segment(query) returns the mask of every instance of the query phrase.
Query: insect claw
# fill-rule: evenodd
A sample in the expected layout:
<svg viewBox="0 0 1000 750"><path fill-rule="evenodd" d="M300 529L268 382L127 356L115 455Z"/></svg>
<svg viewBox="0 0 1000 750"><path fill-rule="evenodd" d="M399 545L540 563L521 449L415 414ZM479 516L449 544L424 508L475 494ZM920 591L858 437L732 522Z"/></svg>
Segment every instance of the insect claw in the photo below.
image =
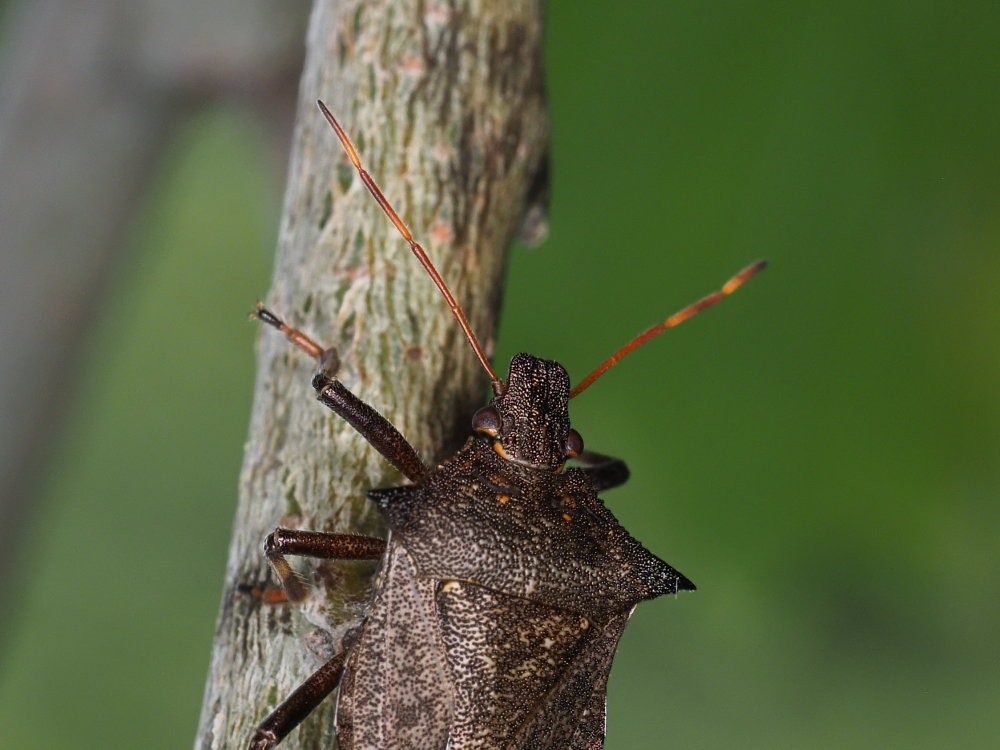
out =
<svg viewBox="0 0 1000 750"><path fill-rule="evenodd" d="M287 339L295 345L315 358L320 360L326 350L299 330L292 328L258 301L256 311L250 314L250 319L256 319L284 333Z"/></svg>
<svg viewBox="0 0 1000 750"><path fill-rule="evenodd" d="M281 330L284 324L277 316L265 307L259 300L256 304L256 310L250 313L248 317L252 320L255 319L260 321L277 329Z"/></svg>

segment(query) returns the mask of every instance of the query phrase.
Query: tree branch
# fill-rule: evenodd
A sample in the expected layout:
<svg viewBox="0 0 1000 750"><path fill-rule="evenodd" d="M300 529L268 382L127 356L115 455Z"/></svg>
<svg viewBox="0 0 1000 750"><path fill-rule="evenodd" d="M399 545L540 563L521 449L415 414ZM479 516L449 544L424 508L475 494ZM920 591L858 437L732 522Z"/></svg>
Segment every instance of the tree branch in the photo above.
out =
<svg viewBox="0 0 1000 750"><path fill-rule="evenodd" d="M318 0L313 11L273 286L266 301L277 313L342 355L341 378L350 389L388 416L430 465L455 448L468 432L468 418L486 394L486 378L439 294L355 174L314 102L323 98L351 136L371 174L425 247L489 351L493 339L506 249L528 215L538 176L543 172L547 127L541 69L541 0L442 2L427 0ZM314 363L271 330L262 331L258 379L221 608L196 748L240 747L256 723L318 666L323 655L309 652L302 640L309 620L328 643L361 614L367 591L359 564L335 563L305 567L308 577L321 582L302 609L264 604L246 590L273 584L260 552L261 539L278 523L304 528L381 534L379 520L363 496L366 489L400 483L400 478L348 426L314 402L309 384ZM332 703L328 701L281 745L284 749L331 747Z"/></svg>

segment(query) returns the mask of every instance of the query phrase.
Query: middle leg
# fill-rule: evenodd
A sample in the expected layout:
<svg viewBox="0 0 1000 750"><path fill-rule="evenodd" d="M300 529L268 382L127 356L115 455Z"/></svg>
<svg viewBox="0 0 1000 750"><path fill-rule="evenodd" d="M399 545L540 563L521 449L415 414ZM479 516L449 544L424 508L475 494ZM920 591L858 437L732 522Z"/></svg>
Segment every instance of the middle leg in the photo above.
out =
<svg viewBox="0 0 1000 750"><path fill-rule="evenodd" d="M285 559L286 555L304 556L322 559L378 559L385 552L386 540L366 536L277 528L265 539L263 547L265 556L278 577L289 601L302 601L306 595L306 587Z"/></svg>

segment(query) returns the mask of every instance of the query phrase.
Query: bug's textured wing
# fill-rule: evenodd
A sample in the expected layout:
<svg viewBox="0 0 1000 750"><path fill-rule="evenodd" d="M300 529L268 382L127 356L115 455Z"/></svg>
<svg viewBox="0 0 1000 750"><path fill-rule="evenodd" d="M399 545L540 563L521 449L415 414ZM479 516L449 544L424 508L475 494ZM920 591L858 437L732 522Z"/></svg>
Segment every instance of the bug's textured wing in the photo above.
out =
<svg viewBox="0 0 1000 750"><path fill-rule="evenodd" d="M616 617L602 627L595 624L585 649L581 649L560 680L519 733L515 746L521 748L566 748L570 750L600 750L604 746L606 709L606 684L612 661L618 642L631 613L627 613Z"/></svg>
<svg viewBox="0 0 1000 750"><path fill-rule="evenodd" d="M436 595L439 625L455 687L455 713L448 746L449 750L465 750L489 748L565 748L568 734L555 733L546 743L514 741L515 736L557 689L566 672L590 646L592 623L578 614L494 592L476 585L452 580L440 583Z"/></svg>
<svg viewBox="0 0 1000 750"><path fill-rule="evenodd" d="M337 712L338 743L341 750L368 750L372 748L445 748L452 719L453 692L450 670L444 659L433 604L436 581L418 578L408 555L397 543L391 542L380 576L380 583L367 617L351 649L338 697Z"/></svg>
<svg viewBox="0 0 1000 750"><path fill-rule="evenodd" d="M616 646L633 607L640 601L694 586L689 580L647 550L624 529L597 496L594 484L582 470L544 471L501 457L487 441L472 440L421 484L369 492L410 561L409 574L435 586L431 596L441 653L451 680L453 714L447 750L598 750L603 746L606 682ZM418 747L438 747L431 741Z"/></svg>

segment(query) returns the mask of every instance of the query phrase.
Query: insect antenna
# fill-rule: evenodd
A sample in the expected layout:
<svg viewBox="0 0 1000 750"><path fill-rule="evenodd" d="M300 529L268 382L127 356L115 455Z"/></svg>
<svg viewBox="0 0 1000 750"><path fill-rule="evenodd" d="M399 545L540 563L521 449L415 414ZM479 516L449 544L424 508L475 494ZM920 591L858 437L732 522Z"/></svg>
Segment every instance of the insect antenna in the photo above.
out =
<svg viewBox="0 0 1000 750"><path fill-rule="evenodd" d="M636 337L612 355L571 390L570 398L576 397L627 354L668 329L676 326L700 312L714 305L736 290L757 273L767 266L767 260L758 260L736 274L723 285L721 289L680 310L661 323L653 326Z"/></svg>
<svg viewBox="0 0 1000 750"><path fill-rule="evenodd" d="M424 250L420 244L415 241L409 229L390 204L370 175L363 167L357 152L343 128L322 101L318 101L318 106L336 133L343 147L366 187L401 235L409 245L411 250L440 291L458 322L481 364L488 374L495 394L500 394L505 390L505 386L492 367L464 313Z"/></svg>

